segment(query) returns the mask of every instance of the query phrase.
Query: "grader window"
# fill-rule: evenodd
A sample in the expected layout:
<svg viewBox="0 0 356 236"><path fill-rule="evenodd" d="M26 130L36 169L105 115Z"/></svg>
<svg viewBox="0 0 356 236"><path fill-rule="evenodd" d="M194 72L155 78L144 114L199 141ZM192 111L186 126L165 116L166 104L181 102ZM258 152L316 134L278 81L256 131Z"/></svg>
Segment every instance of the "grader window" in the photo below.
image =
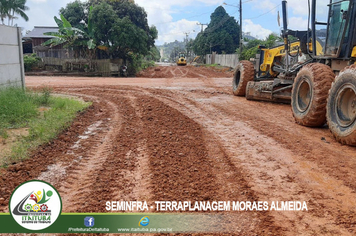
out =
<svg viewBox="0 0 356 236"><path fill-rule="evenodd" d="M327 27L329 7L328 3L332 2L329 0L317 0L316 3L315 11L316 15L315 24L315 31L316 43L315 47L316 47L313 51L315 50L315 55L318 56L323 56L325 52L325 48L327 33Z"/></svg>
<svg viewBox="0 0 356 236"><path fill-rule="evenodd" d="M329 18L329 25L327 41L326 48L326 54L334 56L337 55L342 42L342 40L346 35L344 37L344 33L346 26L347 28L349 5L349 1L335 1L335 3L331 3L330 7Z"/></svg>

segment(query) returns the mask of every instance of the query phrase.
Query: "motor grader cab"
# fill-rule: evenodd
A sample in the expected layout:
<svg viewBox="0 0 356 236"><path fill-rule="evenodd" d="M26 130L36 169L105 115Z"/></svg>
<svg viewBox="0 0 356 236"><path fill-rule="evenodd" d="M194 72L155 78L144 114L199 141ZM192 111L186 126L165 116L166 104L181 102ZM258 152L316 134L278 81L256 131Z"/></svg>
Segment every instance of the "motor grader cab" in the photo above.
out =
<svg viewBox="0 0 356 236"><path fill-rule="evenodd" d="M185 53L179 53L178 59L177 61L177 65L179 66L183 66L187 65L187 63Z"/></svg>
<svg viewBox="0 0 356 236"><path fill-rule="evenodd" d="M297 123L301 125L313 127L323 126L327 122L332 133L339 142L350 145L356 146L356 63L356 0L329 0L327 5L325 1L309 0L309 27L304 31L296 31L288 29L287 20L287 0L282 0L283 25L282 36L284 40L284 51L286 60L282 61L272 55L270 67L264 67L266 57L261 49L262 63L256 71L250 61L242 61L237 65L233 80L233 94L240 96L244 96L248 99L281 102L286 102L290 101L294 118ZM296 54L295 48L289 40L290 35L298 38L300 44ZM304 55L305 59L295 64L290 63L289 58Z"/></svg>

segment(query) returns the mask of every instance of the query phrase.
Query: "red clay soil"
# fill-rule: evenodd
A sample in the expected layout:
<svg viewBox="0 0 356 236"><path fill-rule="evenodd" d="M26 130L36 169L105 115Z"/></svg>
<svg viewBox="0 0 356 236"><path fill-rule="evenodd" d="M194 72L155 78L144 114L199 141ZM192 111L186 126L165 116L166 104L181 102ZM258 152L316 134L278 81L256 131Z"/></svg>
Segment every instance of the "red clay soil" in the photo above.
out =
<svg viewBox="0 0 356 236"><path fill-rule="evenodd" d="M315 129L300 126L295 123L289 105L249 101L242 97L232 96L230 77L221 78L206 68L199 68L199 75L190 79L184 76L148 79L147 72L145 78L102 78L26 77L27 86L51 85L57 93L74 95L93 102L93 106L78 116L71 127L66 130L54 141L41 147L27 160L1 169L0 186L1 193L0 210L6 213L9 196L16 186L29 179L41 179L47 181L58 189L63 201L63 212L105 212L105 202L114 200L143 201L223 201L306 201L309 211L228 212L231 222L229 235L356 235L356 155L355 148L341 145L334 140L327 128ZM195 67L179 67L174 66L163 68L167 75L186 69L193 77L197 72Z"/></svg>
<svg viewBox="0 0 356 236"><path fill-rule="evenodd" d="M149 68L139 73L136 77L153 78L197 78L201 77L214 78L224 78L232 76L232 70L228 68L222 68L210 67L198 66L188 65L186 66L158 66Z"/></svg>

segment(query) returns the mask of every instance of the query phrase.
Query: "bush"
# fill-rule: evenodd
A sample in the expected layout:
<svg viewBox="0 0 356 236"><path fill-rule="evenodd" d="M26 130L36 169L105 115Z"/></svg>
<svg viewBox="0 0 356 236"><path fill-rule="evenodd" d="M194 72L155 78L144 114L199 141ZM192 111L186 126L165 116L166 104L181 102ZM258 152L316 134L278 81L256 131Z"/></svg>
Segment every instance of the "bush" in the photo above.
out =
<svg viewBox="0 0 356 236"><path fill-rule="evenodd" d="M25 70L26 72L31 71L34 67L38 66L38 64L41 60L35 53L30 55L25 55L24 58L24 64Z"/></svg>
<svg viewBox="0 0 356 236"><path fill-rule="evenodd" d="M128 67L128 71L129 75L134 75L143 70L149 67L153 67L155 64L155 62L153 61L146 60L142 55L136 54L129 54L128 60L129 64Z"/></svg>
<svg viewBox="0 0 356 236"><path fill-rule="evenodd" d="M147 61L148 60L144 60L141 65L141 69L147 69L149 67L154 67L155 66L155 62L151 60Z"/></svg>

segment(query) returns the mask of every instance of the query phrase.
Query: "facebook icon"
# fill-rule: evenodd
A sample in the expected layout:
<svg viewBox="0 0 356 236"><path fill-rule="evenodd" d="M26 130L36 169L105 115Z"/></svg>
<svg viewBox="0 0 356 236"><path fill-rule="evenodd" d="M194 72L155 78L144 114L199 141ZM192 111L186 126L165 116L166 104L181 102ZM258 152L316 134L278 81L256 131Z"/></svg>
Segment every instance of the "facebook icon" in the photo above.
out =
<svg viewBox="0 0 356 236"><path fill-rule="evenodd" d="M94 225L94 217L85 217L84 221L84 225L87 227L93 227Z"/></svg>

